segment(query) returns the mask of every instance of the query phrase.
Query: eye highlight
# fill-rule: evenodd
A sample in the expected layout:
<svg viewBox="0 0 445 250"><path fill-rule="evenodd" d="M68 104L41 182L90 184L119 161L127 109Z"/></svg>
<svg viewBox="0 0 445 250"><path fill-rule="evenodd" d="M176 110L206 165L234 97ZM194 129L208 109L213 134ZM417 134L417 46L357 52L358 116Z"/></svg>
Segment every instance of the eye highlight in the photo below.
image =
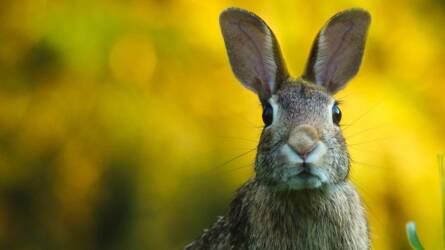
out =
<svg viewBox="0 0 445 250"><path fill-rule="evenodd" d="M333 123L337 125L338 126L340 121L342 117L342 114L340 108L338 107L338 103L334 103L333 107L332 108L332 117Z"/></svg>
<svg viewBox="0 0 445 250"><path fill-rule="evenodd" d="M273 109L270 103L266 103L263 108L262 118L265 125L267 127L271 125L273 121Z"/></svg>

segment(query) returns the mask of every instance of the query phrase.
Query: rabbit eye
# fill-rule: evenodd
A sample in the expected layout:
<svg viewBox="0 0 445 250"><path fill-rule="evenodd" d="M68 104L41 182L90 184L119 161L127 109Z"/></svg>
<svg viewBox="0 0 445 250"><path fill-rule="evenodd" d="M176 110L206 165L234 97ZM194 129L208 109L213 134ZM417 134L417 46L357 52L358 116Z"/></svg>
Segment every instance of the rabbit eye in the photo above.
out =
<svg viewBox="0 0 445 250"><path fill-rule="evenodd" d="M273 110L272 106L268 103L267 103L264 105L262 117L264 123L266 127L272 124L273 118Z"/></svg>
<svg viewBox="0 0 445 250"><path fill-rule="evenodd" d="M342 115L341 111L338 106L337 103L335 103L332 108L332 116L333 122L337 125L339 125L339 123L342 117Z"/></svg>

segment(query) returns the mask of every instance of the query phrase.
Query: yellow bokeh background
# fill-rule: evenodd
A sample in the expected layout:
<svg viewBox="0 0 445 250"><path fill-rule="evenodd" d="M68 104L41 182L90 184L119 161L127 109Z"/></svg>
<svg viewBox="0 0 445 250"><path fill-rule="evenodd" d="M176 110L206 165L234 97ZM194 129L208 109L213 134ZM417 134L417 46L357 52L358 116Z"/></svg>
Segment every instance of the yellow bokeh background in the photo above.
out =
<svg viewBox="0 0 445 250"><path fill-rule="evenodd" d="M435 156L445 148L445 32L445 4L439 0L385 0L247 1L150 0L112 1L1 0L0 5L0 249L179 249L196 237L220 215L224 214L235 190L253 174L252 164L261 127L261 108L256 96L239 84L230 70L218 22L219 13L227 7L236 6L248 9L263 17L276 34L291 74L298 76L302 72L314 37L326 20L336 12L351 7L361 7L370 11L373 17L362 67L358 75L336 98L342 100L343 127L353 161L351 177L366 204L374 249L408 249L405 233L405 222L415 219L425 249L439 249L442 245L440 177Z"/></svg>

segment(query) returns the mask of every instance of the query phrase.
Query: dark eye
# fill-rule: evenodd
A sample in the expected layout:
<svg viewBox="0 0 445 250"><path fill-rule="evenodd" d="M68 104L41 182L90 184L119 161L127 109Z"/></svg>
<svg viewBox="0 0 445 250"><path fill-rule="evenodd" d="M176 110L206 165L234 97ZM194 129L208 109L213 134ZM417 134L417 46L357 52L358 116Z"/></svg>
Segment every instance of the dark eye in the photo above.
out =
<svg viewBox="0 0 445 250"><path fill-rule="evenodd" d="M270 125L272 125L271 124L273 120L273 110L272 106L268 103L266 103L263 108L263 112L262 117L264 123L266 127Z"/></svg>
<svg viewBox="0 0 445 250"><path fill-rule="evenodd" d="M332 116L333 122L337 125L339 125L340 119L341 121L342 115L341 110L339 108L337 104L334 104L332 108Z"/></svg>

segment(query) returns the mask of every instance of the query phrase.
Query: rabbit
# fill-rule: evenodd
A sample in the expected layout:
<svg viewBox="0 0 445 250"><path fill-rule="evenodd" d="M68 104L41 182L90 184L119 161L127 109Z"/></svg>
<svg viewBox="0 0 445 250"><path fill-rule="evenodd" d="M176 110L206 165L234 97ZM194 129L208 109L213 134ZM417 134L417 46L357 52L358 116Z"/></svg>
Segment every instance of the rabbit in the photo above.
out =
<svg viewBox="0 0 445 250"><path fill-rule="evenodd" d="M348 179L350 161L347 145L340 129L341 112L338 103L332 96L343 88L357 73L362 60L368 28L371 21L370 15L366 10L354 8L339 12L330 19L316 36L305 70L301 77L295 79L289 75L274 33L262 19L249 11L237 8L229 8L221 13L219 20L232 71L238 80L247 88L257 94L263 109L262 117L264 122L255 160L255 175L238 190L230 205L228 212L224 217L220 217L212 227L204 232L202 236L185 247L186 250L209 249L268 249L272 250L299 249L305 250L318 249L370 249L370 243L367 216L357 191Z"/></svg>

